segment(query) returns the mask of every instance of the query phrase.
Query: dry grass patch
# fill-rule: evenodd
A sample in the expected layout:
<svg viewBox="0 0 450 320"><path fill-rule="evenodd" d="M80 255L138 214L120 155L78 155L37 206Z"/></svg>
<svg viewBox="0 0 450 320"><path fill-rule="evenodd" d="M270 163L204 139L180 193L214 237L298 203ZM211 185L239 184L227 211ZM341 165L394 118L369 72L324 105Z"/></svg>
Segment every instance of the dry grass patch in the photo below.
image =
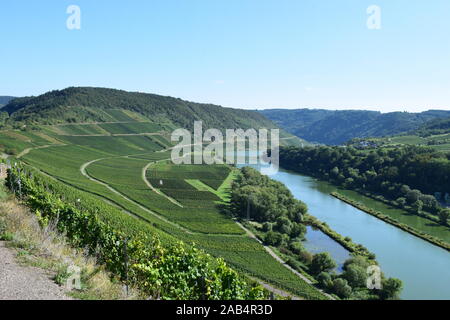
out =
<svg viewBox="0 0 450 320"><path fill-rule="evenodd" d="M46 227L42 229L37 217L11 197L6 197L0 204L0 240L7 241L7 246L17 250L18 261L22 264L40 268L50 272L54 277L55 282L61 285L67 285L68 279L73 276L70 272L72 266L76 266L80 271L81 288L73 290L68 294L78 299L97 300L140 299L138 293L131 290L127 296L121 283L110 277L109 273L105 271L103 266L98 265L95 258L87 254L87 251L72 248L66 241L64 236L56 232L56 222L51 223Z"/></svg>

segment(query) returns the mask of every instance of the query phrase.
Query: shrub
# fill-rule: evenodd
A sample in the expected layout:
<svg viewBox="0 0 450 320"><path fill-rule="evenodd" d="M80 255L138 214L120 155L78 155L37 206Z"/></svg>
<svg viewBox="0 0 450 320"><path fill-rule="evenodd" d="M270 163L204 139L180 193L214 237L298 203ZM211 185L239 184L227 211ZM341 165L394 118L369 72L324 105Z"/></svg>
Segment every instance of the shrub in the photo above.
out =
<svg viewBox="0 0 450 320"><path fill-rule="evenodd" d="M279 246L282 244L283 240L282 234L272 231L270 231L266 233L264 240L264 242L266 245L278 247Z"/></svg>
<svg viewBox="0 0 450 320"><path fill-rule="evenodd" d="M333 283L332 288L333 292L339 296L341 298L348 298L351 296L352 292L352 288L350 287L345 279L338 278L333 281Z"/></svg>
<svg viewBox="0 0 450 320"><path fill-rule="evenodd" d="M322 252L324 253L319 253L314 255L311 263L310 270L312 274L317 275L321 273L322 272L326 272L330 271L336 267L337 265L328 252Z"/></svg>

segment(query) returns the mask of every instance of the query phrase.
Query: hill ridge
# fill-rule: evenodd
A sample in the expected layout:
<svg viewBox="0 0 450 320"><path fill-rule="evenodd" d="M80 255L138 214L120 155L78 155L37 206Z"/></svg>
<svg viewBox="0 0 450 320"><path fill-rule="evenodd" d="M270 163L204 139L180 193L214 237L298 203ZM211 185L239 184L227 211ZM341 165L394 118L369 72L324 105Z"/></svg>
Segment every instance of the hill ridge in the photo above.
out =
<svg viewBox="0 0 450 320"><path fill-rule="evenodd" d="M262 127L275 128L274 123L255 111L227 108L212 104L198 103L183 100L178 98L138 92L129 92L122 90L91 87L70 87L65 89L51 91L39 96L19 98L12 101L2 109L9 113L11 121L39 124L53 124L77 122L104 122L110 119L100 111L107 110L122 110L137 113L154 122L167 122L187 128L192 127L195 120L203 120L206 126L213 128Z"/></svg>
<svg viewBox="0 0 450 320"><path fill-rule="evenodd" d="M450 111L440 110L430 110L419 113L411 113L399 111L386 113L382 113L378 111L362 110L340 110L308 109L307 108L290 110L276 109L269 109L258 111L273 121L288 132L308 141L333 145L341 144L354 138L378 137L394 135L411 131L416 129L428 121L441 118L450 117Z"/></svg>

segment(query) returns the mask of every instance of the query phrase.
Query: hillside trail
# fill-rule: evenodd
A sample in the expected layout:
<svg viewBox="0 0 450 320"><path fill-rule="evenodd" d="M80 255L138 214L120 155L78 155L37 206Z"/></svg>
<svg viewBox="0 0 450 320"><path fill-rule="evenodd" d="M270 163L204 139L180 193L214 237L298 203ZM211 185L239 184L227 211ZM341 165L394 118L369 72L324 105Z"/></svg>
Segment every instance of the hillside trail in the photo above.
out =
<svg viewBox="0 0 450 320"><path fill-rule="evenodd" d="M22 266L17 262L15 250L7 247L5 242L0 241L0 301L3 300L74 300L65 294L65 289L57 284L51 279L51 275L43 270L34 267Z"/></svg>

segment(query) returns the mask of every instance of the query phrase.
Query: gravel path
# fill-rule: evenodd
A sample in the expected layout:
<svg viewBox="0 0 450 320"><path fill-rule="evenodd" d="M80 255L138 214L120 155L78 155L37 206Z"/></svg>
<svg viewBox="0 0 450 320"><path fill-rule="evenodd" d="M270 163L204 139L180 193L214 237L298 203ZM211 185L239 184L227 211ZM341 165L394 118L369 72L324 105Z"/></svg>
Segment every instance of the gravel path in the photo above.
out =
<svg viewBox="0 0 450 320"><path fill-rule="evenodd" d="M64 294L64 289L55 283L46 272L38 268L21 266L15 259L15 251L6 247L5 248L5 243L0 241L0 301L3 300L70 300L72 299Z"/></svg>

